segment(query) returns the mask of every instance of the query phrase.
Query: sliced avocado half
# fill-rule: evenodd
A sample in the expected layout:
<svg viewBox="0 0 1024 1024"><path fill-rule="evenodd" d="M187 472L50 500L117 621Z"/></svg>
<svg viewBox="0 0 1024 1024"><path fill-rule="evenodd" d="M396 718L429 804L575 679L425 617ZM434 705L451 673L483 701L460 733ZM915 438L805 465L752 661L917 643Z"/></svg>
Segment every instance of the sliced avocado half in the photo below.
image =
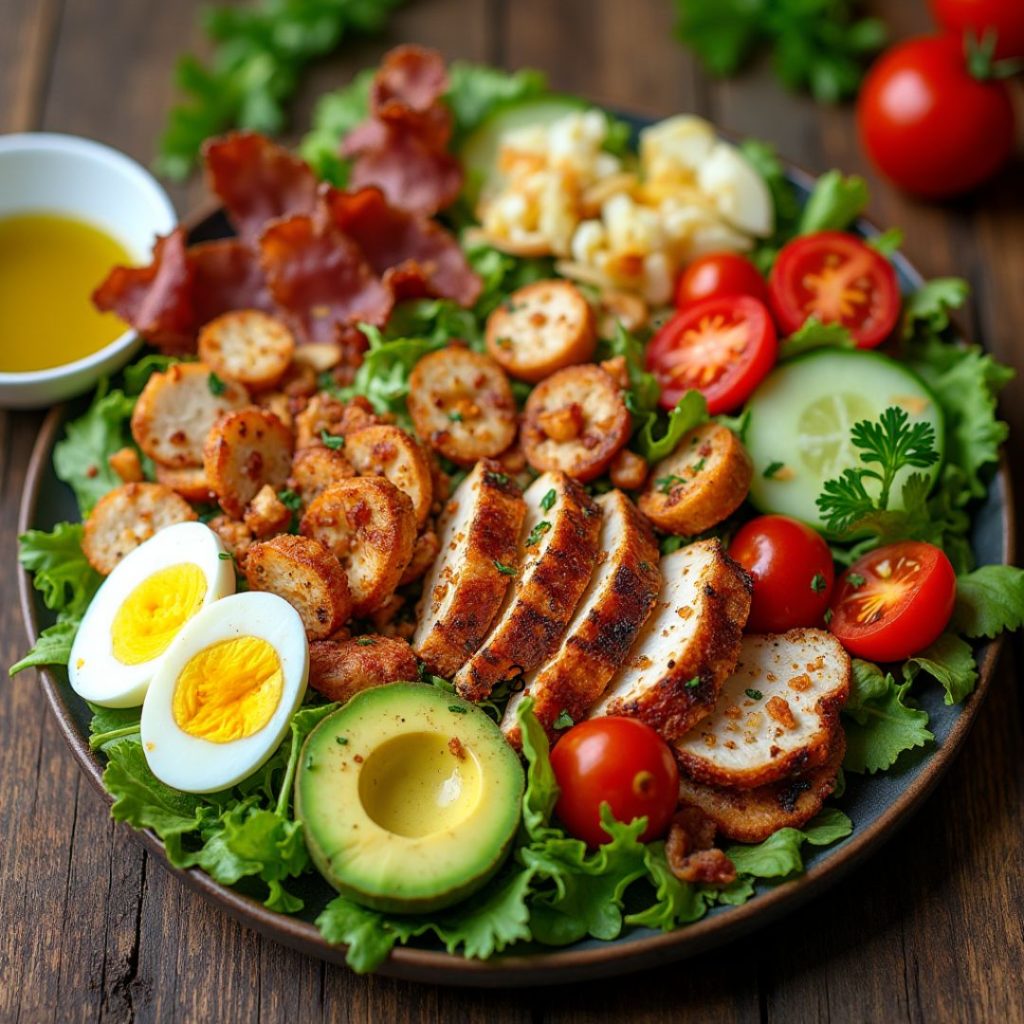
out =
<svg viewBox="0 0 1024 1024"><path fill-rule="evenodd" d="M305 743L295 784L296 815L303 822L307 846L317 868L338 891L365 906L389 912L427 912L455 904L483 885L501 866L517 830L525 781L522 766L495 723L474 705L429 684L397 683L363 691L317 726Z"/></svg>

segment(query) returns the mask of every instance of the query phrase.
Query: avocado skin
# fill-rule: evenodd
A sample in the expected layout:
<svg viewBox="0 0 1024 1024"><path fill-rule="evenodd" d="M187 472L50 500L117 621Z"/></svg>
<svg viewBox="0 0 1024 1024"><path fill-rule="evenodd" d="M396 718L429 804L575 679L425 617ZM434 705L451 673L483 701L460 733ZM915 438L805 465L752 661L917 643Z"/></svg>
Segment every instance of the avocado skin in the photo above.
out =
<svg viewBox="0 0 1024 1024"><path fill-rule="evenodd" d="M467 898L490 880L503 865L518 831L525 780L522 764L496 724L475 705L428 683L396 683L360 692L343 707L326 718L310 733L302 750L295 782L296 818L303 823L306 846L317 869L339 893L368 908L391 913L425 913L445 909ZM427 731L436 732L468 742L480 766L483 792L472 821L413 840L383 831L368 815L359 796L359 773L377 748L399 736ZM435 873L432 854L444 863Z"/></svg>

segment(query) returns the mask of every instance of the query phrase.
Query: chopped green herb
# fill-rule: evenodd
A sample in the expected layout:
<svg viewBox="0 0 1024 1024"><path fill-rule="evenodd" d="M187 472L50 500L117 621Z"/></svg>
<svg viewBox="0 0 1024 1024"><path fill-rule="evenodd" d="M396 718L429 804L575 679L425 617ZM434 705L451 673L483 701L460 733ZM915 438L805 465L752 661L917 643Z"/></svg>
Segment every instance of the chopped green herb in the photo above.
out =
<svg viewBox="0 0 1024 1024"><path fill-rule="evenodd" d="M294 512L301 509L302 502L301 498L294 490L288 489L279 490L277 497L287 508Z"/></svg>
<svg viewBox="0 0 1024 1024"><path fill-rule="evenodd" d="M207 382L209 390L213 395L218 396L224 394L227 385L216 373L211 371L208 376Z"/></svg>
<svg viewBox="0 0 1024 1024"><path fill-rule="evenodd" d="M833 616L833 611L831 608L827 608L824 614L824 621L827 626L831 623Z"/></svg>
<svg viewBox="0 0 1024 1024"><path fill-rule="evenodd" d="M461 714L466 714L468 709L462 706L458 705L449 705L447 709L451 712Z"/></svg>
<svg viewBox="0 0 1024 1024"><path fill-rule="evenodd" d="M552 488L545 494L540 503L542 509L546 512L550 511L557 499L556 490Z"/></svg>
<svg viewBox="0 0 1024 1024"><path fill-rule="evenodd" d="M706 463L706 458L702 458L689 467L691 475L695 476L701 472L704 468Z"/></svg>
<svg viewBox="0 0 1024 1024"><path fill-rule="evenodd" d="M537 523L533 528L527 538L525 546L530 547L538 543L542 536L548 532L551 528L551 522L544 520Z"/></svg>
<svg viewBox="0 0 1024 1024"><path fill-rule="evenodd" d="M847 574L846 579L847 584L855 589L858 589L864 585L866 581L864 577L857 573L851 573L853 572Z"/></svg>
<svg viewBox="0 0 1024 1024"><path fill-rule="evenodd" d="M320 435L322 443L328 448L332 450L337 450L345 447L345 437L330 434L325 428Z"/></svg>
<svg viewBox="0 0 1024 1024"><path fill-rule="evenodd" d="M558 730L570 728L574 725L574 720L564 708L554 722L554 728Z"/></svg>
<svg viewBox="0 0 1024 1024"><path fill-rule="evenodd" d="M499 472L489 471L485 473L485 478L490 482L498 486L505 486L510 483L510 479L507 474Z"/></svg>
<svg viewBox="0 0 1024 1024"><path fill-rule="evenodd" d="M230 560L233 556L228 552L220 552L217 557L221 560Z"/></svg>
<svg viewBox="0 0 1024 1024"><path fill-rule="evenodd" d="M695 676L685 683L685 687L689 689L696 689L700 685L701 681L700 676Z"/></svg>
<svg viewBox="0 0 1024 1024"><path fill-rule="evenodd" d="M823 574L817 572L813 577L810 583L810 588L816 593L823 593L827 587L827 582Z"/></svg>
<svg viewBox="0 0 1024 1024"><path fill-rule="evenodd" d="M765 468L762 475L766 479L772 479L784 468L785 464L780 461L773 461Z"/></svg>
<svg viewBox="0 0 1024 1024"><path fill-rule="evenodd" d="M667 494L677 486L686 483L686 479L675 474L669 474L669 475L655 479L656 487L659 493Z"/></svg>
<svg viewBox="0 0 1024 1024"><path fill-rule="evenodd" d="M504 575L511 576L517 575L515 567L507 565L496 559L492 562L497 570Z"/></svg>
<svg viewBox="0 0 1024 1024"><path fill-rule="evenodd" d="M356 641L359 646L373 646L376 644L376 640L374 638L367 636L359 636Z"/></svg>
<svg viewBox="0 0 1024 1024"><path fill-rule="evenodd" d="M456 410L451 410L448 414L448 419L453 422L463 422L463 415L460 411Z"/></svg>
<svg viewBox="0 0 1024 1024"><path fill-rule="evenodd" d="M755 700L761 700L763 697L763 693L759 690L751 688L747 688L744 692L750 699Z"/></svg>

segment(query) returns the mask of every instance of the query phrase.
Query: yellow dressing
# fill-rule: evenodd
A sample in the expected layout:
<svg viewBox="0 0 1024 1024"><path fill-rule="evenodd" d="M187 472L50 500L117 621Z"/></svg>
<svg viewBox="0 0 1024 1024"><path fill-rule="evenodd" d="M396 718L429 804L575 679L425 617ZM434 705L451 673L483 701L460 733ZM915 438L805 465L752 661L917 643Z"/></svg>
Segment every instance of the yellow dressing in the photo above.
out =
<svg viewBox="0 0 1024 1024"><path fill-rule="evenodd" d="M266 726L280 703L284 680L280 659L274 647L265 640L250 635L214 643L193 656L185 665L177 679L172 702L173 719L181 729L190 735L217 743L226 743L252 736Z"/></svg>
<svg viewBox="0 0 1024 1024"><path fill-rule="evenodd" d="M0 372L27 372L63 365L96 352L124 332L125 324L114 314L98 312L92 304L91 295L113 265L131 263L129 254L119 242L96 227L63 214L31 213L0 218Z"/></svg>
<svg viewBox="0 0 1024 1024"><path fill-rule="evenodd" d="M455 757L448 737L435 731L400 734L376 748L363 765L359 779L359 797L366 814L384 830L409 838L419 838L456 827L472 814L480 800L482 791L480 766L470 749L460 747Z"/></svg>
<svg viewBox="0 0 1024 1024"><path fill-rule="evenodd" d="M115 658L127 666L148 662L163 653L185 623L201 608L207 592L206 576L195 563L181 563L159 570L137 585L118 610L111 625L112 647Z"/></svg>

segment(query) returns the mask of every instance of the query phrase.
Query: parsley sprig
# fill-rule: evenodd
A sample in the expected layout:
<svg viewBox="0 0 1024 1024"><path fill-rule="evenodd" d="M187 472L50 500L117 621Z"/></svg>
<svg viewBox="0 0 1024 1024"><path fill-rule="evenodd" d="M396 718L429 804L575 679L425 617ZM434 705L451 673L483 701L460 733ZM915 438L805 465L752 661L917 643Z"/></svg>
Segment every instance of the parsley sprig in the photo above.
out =
<svg viewBox="0 0 1024 1024"><path fill-rule="evenodd" d="M924 421L911 423L905 410L892 406L885 409L877 421L861 420L852 427L851 439L864 466L845 469L840 477L825 482L817 504L829 532L840 535L848 534L863 526L875 513L889 511L893 486L899 473L907 467L924 469L934 465L939 459L933 425ZM931 483L924 474L914 473L903 484L903 498L914 496L915 503L923 501ZM867 488L866 481L876 481L878 494L872 494Z"/></svg>

